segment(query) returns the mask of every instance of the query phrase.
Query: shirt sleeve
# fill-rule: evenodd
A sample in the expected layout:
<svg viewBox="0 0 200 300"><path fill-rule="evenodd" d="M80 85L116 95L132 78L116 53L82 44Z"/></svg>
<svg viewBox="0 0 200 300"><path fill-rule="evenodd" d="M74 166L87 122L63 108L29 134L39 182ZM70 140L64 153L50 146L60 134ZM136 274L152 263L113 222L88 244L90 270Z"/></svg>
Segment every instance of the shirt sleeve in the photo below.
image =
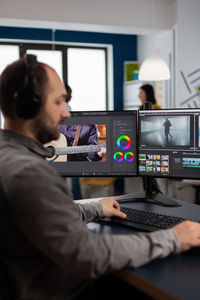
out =
<svg viewBox="0 0 200 300"><path fill-rule="evenodd" d="M85 223L89 223L89 222L93 221L99 217L101 217L103 216L103 212L101 204L98 202L90 202L92 203L80 204L76 204L76 208L78 213L80 217Z"/></svg>
<svg viewBox="0 0 200 300"><path fill-rule="evenodd" d="M119 270L127 266L137 267L157 258L162 258L172 253L178 253L180 250L180 243L174 231L169 230L143 234L119 235L97 234L89 231L86 225L80 218L81 213L83 221L101 213L99 206L82 207L77 210L76 206L67 194L65 190L65 186L61 179L56 175L48 164L41 163L35 164L31 163L17 172L10 185L7 204L9 217L15 225L23 234L32 245L56 264L62 268L70 270L83 278L96 278L108 272Z"/></svg>
<svg viewBox="0 0 200 300"><path fill-rule="evenodd" d="M172 228L168 230L157 231L155 232L138 234L137 236L134 236L135 241L135 253L139 252L140 256L135 259L133 258L130 264L130 265L134 267L138 267L143 265L155 259L162 258L164 258L171 254L177 254L181 252L181 244L179 239L176 233ZM138 247L137 244L137 238L139 242Z"/></svg>

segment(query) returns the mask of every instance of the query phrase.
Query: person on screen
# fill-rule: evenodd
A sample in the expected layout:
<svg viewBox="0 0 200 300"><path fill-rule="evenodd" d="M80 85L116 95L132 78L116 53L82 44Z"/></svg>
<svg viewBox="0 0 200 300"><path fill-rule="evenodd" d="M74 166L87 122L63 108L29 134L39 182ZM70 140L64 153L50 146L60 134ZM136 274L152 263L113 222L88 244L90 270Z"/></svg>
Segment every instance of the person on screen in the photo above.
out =
<svg viewBox="0 0 200 300"><path fill-rule="evenodd" d="M145 102L147 102L147 101L152 103L152 109L161 109L161 107L157 102L155 98L155 96L154 87L150 84L145 84L140 87L139 97L142 103L142 104L139 109L142 109Z"/></svg>
<svg viewBox="0 0 200 300"><path fill-rule="evenodd" d="M97 126L95 125L82 125L80 129L80 134L78 140L76 144L80 146L81 145L97 145L98 143L98 133ZM75 154L71 154L67 156L67 161L101 161L104 156L105 158L105 149L100 150L97 154L97 152L85 153ZM65 137L67 142L67 146L74 146L74 143L78 125L62 125L60 131L60 132L64 134ZM68 109L71 110L71 108L69 102L71 101L72 97L72 88L67 84L69 83L65 82L65 86L67 93L67 97L66 101Z"/></svg>
<svg viewBox="0 0 200 300"><path fill-rule="evenodd" d="M113 195L112 190L112 183L115 179L107 178L100 178L96 179L87 177L87 179L81 179L77 177L73 177L71 180L71 184L69 184L69 178L65 180L68 184L68 189L71 187L72 192L75 199L90 198L95 197L102 196L106 197L107 196ZM89 145L89 144L93 145L98 144L98 131L96 125L83 125L80 132L80 136L78 142L77 140L77 145ZM106 153L105 148L101 148L100 152L93 152L81 154L73 154L67 156L67 161L105 161L106 157ZM64 135L66 139L67 146L73 146L74 144L76 132L78 126L76 125L67 126L63 125L60 130ZM66 99L68 109L71 110L70 102L72 98L72 89L65 81L65 86L67 93L67 101Z"/></svg>
<svg viewBox="0 0 200 300"><path fill-rule="evenodd" d="M172 140L172 135L170 133L170 128L172 125L169 119L166 118L165 122L163 123L164 129L165 134L166 142L168 142L168 136L169 134Z"/></svg>
<svg viewBox="0 0 200 300"><path fill-rule="evenodd" d="M67 145L67 146L71 146L92 145L98 145L98 134L97 125L62 125L60 129L60 132L66 137ZM102 150L95 152L72 154L67 155L67 161L101 161L103 156L105 155L105 149L102 148ZM80 131L78 135L77 142L76 140L76 136L78 127Z"/></svg>
<svg viewBox="0 0 200 300"><path fill-rule="evenodd" d="M123 218L127 218L120 210L118 202L111 198L103 199L94 203L80 204L74 203L67 192L65 184L63 180L46 160L50 152L42 145L59 138L61 125L66 117L71 117L65 103L67 97L65 86L54 69L47 65L40 63L36 64L34 72L34 91L27 91L27 55L5 68L0 77L0 107L5 119L5 129L0 131L0 165L1 169L0 182L1 215L0 232L1 245L0 249L1 271L3 267L6 276L8 289L12 299L18 300L27 299L47 300L68 299L91 299L90 284L94 287L93 292L96 293L94 278L96 280L106 274L129 266L139 267L157 258L164 258L171 254L177 254L194 246L200 246L200 224L190 221L185 221L168 230L164 230L148 233L122 235L96 234L90 231L85 224L99 217L106 217L117 216ZM33 103L33 92L41 97L41 103L35 115L28 117L26 102ZM106 290L106 294L111 297L119 291L117 286ZM101 291L105 294L105 288L101 287ZM19 113L19 104L23 114ZM123 295L128 296L124 289ZM21 103L21 96L25 98ZM25 105L26 109L22 109Z"/></svg>

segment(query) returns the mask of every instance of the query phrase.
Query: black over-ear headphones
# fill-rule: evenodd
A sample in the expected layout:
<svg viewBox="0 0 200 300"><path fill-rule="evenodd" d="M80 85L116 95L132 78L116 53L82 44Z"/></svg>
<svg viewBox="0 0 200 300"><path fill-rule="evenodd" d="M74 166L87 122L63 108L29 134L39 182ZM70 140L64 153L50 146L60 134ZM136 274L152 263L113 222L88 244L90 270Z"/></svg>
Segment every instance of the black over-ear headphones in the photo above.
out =
<svg viewBox="0 0 200 300"><path fill-rule="evenodd" d="M34 55L26 55L25 60L27 70L24 82L24 88L19 92L15 93L15 108L17 116L24 119L31 119L35 117L38 113L40 109L41 105L41 98L39 94L34 91L35 77L35 70L37 66L37 57Z"/></svg>

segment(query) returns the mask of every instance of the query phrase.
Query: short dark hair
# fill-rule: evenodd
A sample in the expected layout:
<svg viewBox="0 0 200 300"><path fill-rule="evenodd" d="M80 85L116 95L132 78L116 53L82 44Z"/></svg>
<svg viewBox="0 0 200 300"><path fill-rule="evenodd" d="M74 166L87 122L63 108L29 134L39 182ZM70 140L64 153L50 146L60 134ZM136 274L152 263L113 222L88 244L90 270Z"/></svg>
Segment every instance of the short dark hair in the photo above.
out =
<svg viewBox="0 0 200 300"><path fill-rule="evenodd" d="M150 84L145 84L141 86L140 89L144 90L146 94L147 101L151 102L152 104L156 104L156 102L154 90L153 86Z"/></svg>
<svg viewBox="0 0 200 300"><path fill-rule="evenodd" d="M67 93L66 103L68 103L71 99L72 88L65 82L65 84L64 82Z"/></svg>
<svg viewBox="0 0 200 300"><path fill-rule="evenodd" d="M26 66L25 59L21 58L7 66L2 73L0 77L0 107L3 114L8 117L12 119L16 116L15 109L15 96L14 98L15 93L20 93L24 87L27 68ZM44 64L38 63L36 67L35 74L35 83L34 89L43 99L45 94L46 88L48 81L48 76Z"/></svg>
<svg viewBox="0 0 200 300"><path fill-rule="evenodd" d="M68 92L72 92L72 90L70 86L66 83L65 82L65 87L67 91Z"/></svg>

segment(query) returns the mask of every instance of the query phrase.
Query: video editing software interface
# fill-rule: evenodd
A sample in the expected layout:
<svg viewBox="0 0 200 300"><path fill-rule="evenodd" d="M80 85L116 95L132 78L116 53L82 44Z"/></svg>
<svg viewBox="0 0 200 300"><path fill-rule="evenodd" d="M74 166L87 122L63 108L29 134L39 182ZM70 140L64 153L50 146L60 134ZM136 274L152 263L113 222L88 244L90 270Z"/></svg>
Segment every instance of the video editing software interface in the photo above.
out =
<svg viewBox="0 0 200 300"><path fill-rule="evenodd" d="M143 175L161 177L196 178L199 178L200 170L200 109L178 109L176 110L141 110L138 117L139 127L139 175Z"/></svg>
<svg viewBox="0 0 200 300"><path fill-rule="evenodd" d="M137 110L132 111L109 111L71 112L71 117L66 119L60 130L61 134L59 140L50 142L47 146L53 146L55 150L55 156L49 160L49 163L53 165L61 176L136 176L138 168L137 163Z"/></svg>

